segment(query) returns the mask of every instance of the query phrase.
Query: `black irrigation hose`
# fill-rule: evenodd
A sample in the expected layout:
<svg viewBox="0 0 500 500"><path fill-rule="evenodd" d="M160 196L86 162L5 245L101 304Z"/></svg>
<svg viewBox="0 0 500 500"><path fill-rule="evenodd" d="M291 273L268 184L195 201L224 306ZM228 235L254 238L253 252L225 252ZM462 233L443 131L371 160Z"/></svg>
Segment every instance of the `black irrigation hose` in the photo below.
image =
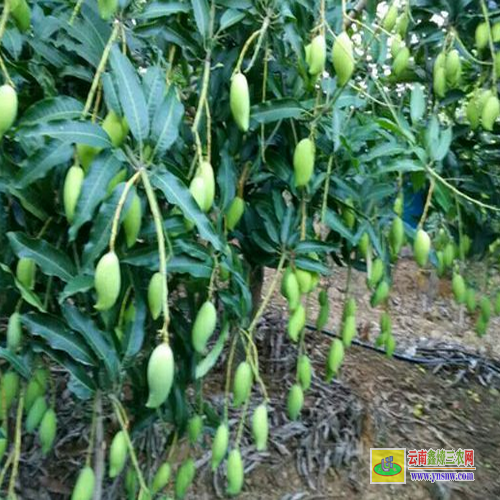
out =
<svg viewBox="0 0 500 500"><path fill-rule="evenodd" d="M399 354L395 352L393 358L407 362L426 365L440 365L438 364L450 365L469 364L468 362L475 360L484 360L481 357L472 355L468 353L463 353L469 358L450 358L432 359L408 356L403 354ZM370 344L353 338L352 343L353 344L369 350L385 355L385 350L374 346ZM319 332L324 335L333 338L341 338L341 336L333 332L323 329ZM436 349L422 348L429 353L437 350L446 350L452 352L457 350L450 348ZM307 323L306 328L311 331L318 331L316 327ZM490 368L500 374L500 367L490 365Z"/></svg>

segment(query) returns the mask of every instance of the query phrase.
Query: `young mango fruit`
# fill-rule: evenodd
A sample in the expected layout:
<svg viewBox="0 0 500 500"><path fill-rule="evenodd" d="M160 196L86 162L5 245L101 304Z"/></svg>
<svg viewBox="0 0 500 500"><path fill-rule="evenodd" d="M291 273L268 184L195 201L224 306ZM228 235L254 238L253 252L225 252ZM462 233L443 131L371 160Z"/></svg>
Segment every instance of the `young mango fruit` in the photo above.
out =
<svg viewBox="0 0 500 500"><path fill-rule="evenodd" d="M343 309L342 320L344 321L349 317L355 317L356 315L357 309L357 305L355 300L354 297L349 297L345 302Z"/></svg>
<svg viewBox="0 0 500 500"><path fill-rule="evenodd" d="M483 296L480 301L480 305L479 303L482 318L488 323L490 321L491 317L491 311L492 307L490 299L486 296Z"/></svg>
<svg viewBox="0 0 500 500"><path fill-rule="evenodd" d="M47 410L47 404L44 396L39 396L34 402L26 417L25 427L27 432L30 433L36 430L40 424Z"/></svg>
<svg viewBox="0 0 500 500"><path fill-rule="evenodd" d="M291 267L287 267L287 268L283 274L281 286L281 292L283 296L287 299L290 310L293 311L299 306L301 294L298 280L296 275L294 271Z"/></svg>
<svg viewBox="0 0 500 500"><path fill-rule="evenodd" d="M464 304L466 297L466 291L467 289L464 278L460 274L456 273L453 277L452 282L452 289L455 299L458 304Z"/></svg>
<svg viewBox="0 0 500 500"><path fill-rule="evenodd" d="M327 292L324 290L322 290L319 295L320 308L316 322L316 328L319 332L325 327L328 321L330 314L330 304L328 300Z"/></svg>
<svg viewBox="0 0 500 500"><path fill-rule="evenodd" d="M404 38L406 36L410 20L409 16L407 12L404 12L404 13L400 15L397 21L396 26L396 30L398 34Z"/></svg>
<svg viewBox="0 0 500 500"><path fill-rule="evenodd" d="M400 49L398 53L393 62L392 68L393 74L397 77L401 76L409 66L410 52L409 48L405 46Z"/></svg>
<svg viewBox="0 0 500 500"><path fill-rule="evenodd" d="M150 312L153 319L156 320L159 318L162 311L163 297L163 291L164 287L163 282L163 277L160 272L156 272L152 277L149 283L148 288L148 303Z"/></svg>
<svg viewBox="0 0 500 500"><path fill-rule="evenodd" d="M480 51L487 47L489 40L489 26L487 22L483 22L478 24L475 31L475 42L477 50Z"/></svg>
<svg viewBox="0 0 500 500"><path fill-rule="evenodd" d="M109 20L113 16L114 16L117 11L118 7L118 0L98 0L98 9L100 16L103 20Z"/></svg>
<svg viewBox="0 0 500 500"><path fill-rule="evenodd" d="M199 208L204 211L206 204L206 196L207 190L204 179L200 177L194 177L190 183L189 190L192 196L196 202Z"/></svg>
<svg viewBox="0 0 500 500"><path fill-rule="evenodd" d="M311 42L306 49L306 62L308 66L308 70L310 75L315 76L323 72L325 67L326 59L326 43L324 35L317 35Z"/></svg>
<svg viewBox="0 0 500 500"><path fill-rule="evenodd" d="M330 347L327 359L326 372L326 378L327 382L331 381L335 377L336 377L343 362L344 358L344 346L343 342L339 339L334 339Z"/></svg>
<svg viewBox="0 0 500 500"><path fill-rule="evenodd" d="M19 387L19 377L17 373L13 371L8 371L3 374L0 382L2 411L0 416L4 419L18 393Z"/></svg>
<svg viewBox="0 0 500 500"><path fill-rule="evenodd" d="M253 381L253 374L252 369L249 363L243 360L238 366L235 373L233 387L233 398L234 406L238 407L247 401L250 395L252 387Z"/></svg>
<svg viewBox="0 0 500 500"><path fill-rule="evenodd" d="M35 400L40 396L44 395L47 389L48 382L50 375L47 369L41 368L36 369L27 386L25 394L25 412L28 413L32 406Z"/></svg>
<svg viewBox="0 0 500 500"><path fill-rule="evenodd" d="M391 38L391 45L390 49L392 57L396 58L400 50L404 47L404 43L402 38L398 33Z"/></svg>
<svg viewBox="0 0 500 500"><path fill-rule="evenodd" d="M235 448L229 453L227 465L227 482L228 480L227 493L231 496L236 496L240 493L243 486L244 480L244 468L243 463L239 449Z"/></svg>
<svg viewBox="0 0 500 500"><path fill-rule="evenodd" d="M483 337L487 332L489 324L484 318L480 315L477 320L475 328L476 332L476 333L479 337Z"/></svg>
<svg viewBox="0 0 500 500"><path fill-rule="evenodd" d="M158 469L154 477L153 482L151 487L151 491L154 495L164 489L168 483L171 475L171 467L169 463L165 461Z"/></svg>
<svg viewBox="0 0 500 500"><path fill-rule="evenodd" d="M261 404L255 408L252 418L252 433L255 444L257 451L263 451L267 448L268 434L268 415L267 408L265 404Z"/></svg>
<svg viewBox="0 0 500 500"><path fill-rule="evenodd" d="M195 444L199 439L202 433L203 429L203 420L201 415L195 415L189 419L188 424L188 434L189 440L191 444Z"/></svg>
<svg viewBox="0 0 500 500"><path fill-rule="evenodd" d="M63 190L63 201L64 209L67 221L71 224L74 218L76 206L81 193L85 173L79 165L73 165L68 171L65 180Z"/></svg>
<svg viewBox="0 0 500 500"><path fill-rule="evenodd" d="M195 462L191 459L187 459L181 466L178 471L176 476L175 485L175 494L177 499L183 499L185 496L195 477L196 471Z"/></svg>
<svg viewBox="0 0 500 500"><path fill-rule="evenodd" d="M140 197L135 193L125 216L123 220L123 227L124 227L126 243L128 248L131 248L136 242L140 232L142 221L142 207Z"/></svg>
<svg viewBox="0 0 500 500"><path fill-rule="evenodd" d="M361 237L358 243L358 249L360 253L366 260L370 252L371 246L370 239L369 235L365 232L364 232Z"/></svg>
<svg viewBox="0 0 500 500"><path fill-rule="evenodd" d="M19 348L21 346L22 338L21 315L17 312L14 312L9 318L7 329L7 349L15 353Z"/></svg>
<svg viewBox="0 0 500 500"><path fill-rule="evenodd" d="M202 210L206 212L210 211L212 207L214 201L215 195L215 180L214 171L212 165L207 161L202 161L199 166L196 172L196 177L203 179L204 183L205 191L203 199L203 205Z"/></svg>
<svg viewBox="0 0 500 500"><path fill-rule="evenodd" d="M11 15L18 29L22 32L26 32L30 28L31 22L31 10L26 0L11 0Z"/></svg>
<svg viewBox="0 0 500 500"><path fill-rule="evenodd" d="M419 229L416 234L414 242L414 256L415 260L420 267L425 267L427 264L431 247L431 241L429 235L423 229Z"/></svg>
<svg viewBox="0 0 500 500"><path fill-rule="evenodd" d="M385 344L386 352L386 356L391 359L393 355L395 350L396 344L395 337L391 334L386 334Z"/></svg>
<svg viewBox="0 0 500 500"><path fill-rule="evenodd" d="M201 307L197 314L196 318L194 322L191 336L192 344L196 352L201 353L205 351L207 343L213 334L215 330L217 322L217 312L214 304L210 301L206 301Z"/></svg>
<svg viewBox="0 0 500 500"><path fill-rule="evenodd" d="M446 79L452 88L457 86L460 82L462 71L462 66L460 57L459 53L456 49L452 49L454 50L449 51L446 57L445 70L446 68Z"/></svg>
<svg viewBox="0 0 500 500"><path fill-rule="evenodd" d="M314 173L315 153L315 143L309 138L303 138L297 145L295 149L293 158L295 187L302 187L306 186Z"/></svg>
<svg viewBox="0 0 500 500"><path fill-rule="evenodd" d="M162 405L166 400L170 392L174 378L174 368L175 366L173 354L169 344L164 342L156 347L151 354L148 364L147 375L149 391L149 396L146 405L149 408L155 409Z"/></svg>
<svg viewBox="0 0 500 500"><path fill-rule="evenodd" d="M346 226L350 229L354 228L356 221L356 215L354 209L353 210L354 204L351 198L347 198L344 205L342 207L342 217Z"/></svg>
<svg viewBox="0 0 500 500"><path fill-rule="evenodd" d="M250 100L249 89L247 79L243 73L239 72L232 77L230 91L230 107L233 117L239 129L243 132L247 132L249 128L250 112Z"/></svg>
<svg viewBox="0 0 500 500"><path fill-rule="evenodd" d="M398 256L404 244L405 238L405 232L403 220L399 216L394 218L393 222L392 222L389 236L389 240L391 248L393 255Z"/></svg>
<svg viewBox="0 0 500 500"><path fill-rule="evenodd" d="M389 32L393 31L392 30L395 26L398 15L398 9L396 4L392 3L387 12L384 18L382 25L383 29Z"/></svg>
<svg viewBox="0 0 500 500"><path fill-rule="evenodd" d="M297 380L305 392L310 389L312 378L312 367L311 362L309 358L306 354L302 354L299 358L297 365Z"/></svg>
<svg viewBox="0 0 500 500"><path fill-rule="evenodd" d="M115 304L120 293L121 285L120 263L116 254L113 250L101 257L96 267L94 280L94 284L97 295L97 302L94 308L100 311L105 311L111 309Z"/></svg>
<svg viewBox="0 0 500 500"><path fill-rule="evenodd" d="M369 277L368 278L368 283L371 288L375 287L382 279L384 276L385 271L385 267L383 262L379 257L373 261Z"/></svg>
<svg viewBox="0 0 500 500"><path fill-rule="evenodd" d="M114 436L110 447L109 458L109 477L114 478L118 476L122 471L125 465L128 454L127 440L124 431L119 431Z"/></svg>
<svg viewBox="0 0 500 500"><path fill-rule="evenodd" d="M302 388L299 384L294 384L291 388L288 394L287 403L287 409L289 418L294 421L297 420L302 410L304 402L304 396Z"/></svg>
<svg viewBox="0 0 500 500"><path fill-rule="evenodd" d="M498 292L495 299L494 307L494 311L496 315L500 315L500 292Z"/></svg>
<svg viewBox="0 0 500 500"><path fill-rule="evenodd" d="M8 84L0 85L0 139L12 126L16 120L18 109L18 99L16 90Z"/></svg>
<svg viewBox="0 0 500 500"><path fill-rule="evenodd" d="M351 40L346 32L342 32L336 39L333 46L332 55L332 59L339 86L344 86L349 80L353 74L355 65L354 61L352 44Z"/></svg>
<svg viewBox="0 0 500 500"><path fill-rule="evenodd" d="M390 284L386 281L381 281L377 287L374 293L371 298L371 307L377 307L382 304L385 303L388 298L390 291Z"/></svg>
<svg viewBox="0 0 500 500"><path fill-rule="evenodd" d="M348 347L352 344L352 341L356 335L357 331L356 324L356 320L355 316L349 316L345 318L342 329L342 340L345 346Z"/></svg>
<svg viewBox="0 0 500 500"><path fill-rule="evenodd" d="M23 286L29 290L33 290L35 284L36 272L36 264L33 259L29 258L21 257L18 262L16 269L16 278Z"/></svg>
<svg viewBox="0 0 500 500"><path fill-rule="evenodd" d="M95 485L95 476L94 472L92 468L87 466L83 468L80 472L76 483L72 493L71 500L90 500L93 498Z"/></svg>
<svg viewBox="0 0 500 500"><path fill-rule="evenodd" d="M45 455L51 450L56 436L57 428L57 416L53 408L49 408L45 413L40 424L39 431L39 437L43 454Z"/></svg>
<svg viewBox="0 0 500 500"><path fill-rule="evenodd" d="M238 224L242 217L244 213L245 207L245 203L242 197L236 196L231 203L226 213L226 225L228 230L232 231Z"/></svg>
<svg viewBox="0 0 500 500"><path fill-rule="evenodd" d="M303 305L299 304L293 312L289 319L287 329L289 338L294 342L298 342L301 333L305 325L306 321L306 311Z"/></svg>
<svg viewBox="0 0 500 500"><path fill-rule="evenodd" d="M218 427L216 431L212 445L212 457L211 461L212 469L215 471L225 457L228 448L229 440L229 430L227 424L221 423Z"/></svg>
<svg viewBox="0 0 500 500"><path fill-rule="evenodd" d="M470 288L468 288L466 292L465 301L466 307L469 314L473 314L475 312L477 305L476 297L476 293L474 289Z"/></svg>
<svg viewBox="0 0 500 500"><path fill-rule="evenodd" d="M496 95L491 95L487 100L482 111L481 116L481 123L483 128L488 131L492 131L496 121L500 115L500 101Z"/></svg>

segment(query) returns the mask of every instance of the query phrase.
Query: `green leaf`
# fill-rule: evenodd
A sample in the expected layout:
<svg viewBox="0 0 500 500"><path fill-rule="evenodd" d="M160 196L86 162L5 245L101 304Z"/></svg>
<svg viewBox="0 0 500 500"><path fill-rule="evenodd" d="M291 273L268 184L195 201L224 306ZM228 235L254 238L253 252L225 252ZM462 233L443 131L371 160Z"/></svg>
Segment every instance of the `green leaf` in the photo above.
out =
<svg viewBox="0 0 500 500"><path fill-rule="evenodd" d="M143 345L145 334L145 323L147 311L146 305L142 297L137 296L135 303L135 309L136 311L134 321L126 325L123 341L124 351L124 356L126 360L131 359L139 353Z"/></svg>
<svg viewBox="0 0 500 500"><path fill-rule="evenodd" d="M354 238L353 234L349 231L343 223L341 219L333 210L327 209L325 220L326 225L336 232L342 237L352 243Z"/></svg>
<svg viewBox="0 0 500 500"><path fill-rule="evenodd" d="M88 242L84 247L83 252L83 266L84 270L89 270L93 269L93 263L103 252L109 244L113 219L115 212L125 185L124 182L115 188L111 197L102 204L97 215L94 219ZM129 207L132 197L130 191L120 215L120 222L122 221Z"/></svg>
<svg viewBox="0 0 500 500"><path fill-rule="evenodd" d="M209 5L207 0L191 0L192 5L195 19L198 30L204 39L206 39L209 33L210 14L210 10Z"/></svg>
<svg viewBox="0 0 500 500"><path fill-rule="evenodd" d="M165 72L158 66L150 66L147 70L143 78L143 84L145 91L149 118L151 123L157 111L164 99L166 91Z"/></svg>
<svg viewBox="0 0 500 500"><path fill-rule="evenodd" d="M76 273L76 269L73 263L66 254L49 243L41 239L30 238L20 232L9 232L7 235L11 246L15 254L19 257L32 258L40 268L44 274L51 276L55 276L66 282L70 280Z"/></svg>
<svg viewBox="0 0 500 500"><path fill-rule="evenodd" d="M52 121L67 120L76 120L81 116L84 106L80 101L68 96L60 96L52 98L44 99L35 103L26 110L20 121L20 126L31 126Z"/></svg>
<svg viewBox="0 0 500 500"><path fill-rule="evenodd" d="M295 249L296 254L322 253L327 253L331 252L336 249L332 245L319 241L309 241L305 240L298 243Z"/></svg>
<svg viewBox="0 0 500 500"><path fill-rule="evenodd" d="M151 135L152 140L156 144L153 153L153 157L158 153L162 154L166 152L177 139L179 133L179 129L184 112L184 108L177 97L177 93L173 84L169 89L162 103L158 109L155 115L152 126Z"/></svg>
<svg viewBox="0 0 500 500"><path fill-rule="evenodd" d="M417 83L413 86L411 94L410 107L411 119L414 124L418 123L422 118L424 114L426 106L425 98L423 89L422 85Z"/></svg>
<svg viewBox="0 0 500 500"><path fill-rule="evenodd" d="M202 238L210 242L215 249L220 251L223 247L222 242L216 233L211 223L207 217L199 208L189 191L175 175L167 171L163 171L152 176L151 180L154 186L162 191L168 202L177 206L181 209L187 219L194 222L198 229Z"/></svg>
<svg viewBox="0 0 500 500"><path fill-rule="evenodd" d="M141 147L144 141L149 135L149 124L148 111L142 87L134 67L125 55L123 55L118 47L114 46L111 52L110 63L117 82L119 95L122 109L129 125L131 131L136 140L140 143Z"/></svg>
<svg viewBox="0 0 500 500"><path fill-rule="evenodd" d="M300 103L292 99L285 98L283 99L277 99L258 104L251 108L251 117L253 124L253 128L255 128L255 124L270 123L287 119L299 119L304 111L300 104Z"/></svg>
<svg viewBox="0 0 500 500"><path fill-rule="evenodd" d="M68 329L63 322L56 318L47 314L29 313L21 316L22 323L33 335L42 337L52 349L65 352L76 361L89 366L95 366L95 362L89 349L78 335Z"/></svg>
<svg viewBox="0 0 500 500"><path fill-rule="evenodd" d="M233 159L226 148L221 152L221 159L217 174L217 183L219 187L220 201L220 207L223 212L227 209L234 198L236 193L236 186L237 182L236 173L236 168Z"/></svg>
<svg viewBox="0 0 500 500"><path fill-rule="evenodd" d="M195 374L195 378L198 379L202 378L213 368L220 356L223 350L225 342L228 336L229 332L229 324L230 323L226 322L223 327L216 342L216 343L208 355L200 361L196 367Z"/></svg>
<svg viewBox="0 0 500 500"><path fill-rule="evenodd" d="M235 9L227 9L221 17L220 22L219 30L222 31L228 28L237 24L246 17L246 13Z"/></svg>
<svg viewBox="0 0 500 500"><path fill-rule="evenodd" d="M437 146L431 152L432 157L436 161L440 161L444 159L448 153L450 148L453 137L452 129L451 127L446 129L441 132Z"/></svg>
<svg viewBox="0 0 500 500"><path fill-rule="evenodd" d="M47 312L43 305L41 301L35 293L24 286L16 277L9 267L2 263L0 263L0 268L11 276L11 278L22 297L24 301L31 305L41 312Z"/></svg>
<svg viewBox="0 0 500 500"><path fill-rule="evenodd" d="M79 197L75 212L75 216L68 234L71 242L75 239L81 226L93 218L94 212L96 208L107 196L108 185L113 178L118 172L122 164L120 160L109 150L102 153L96 158L92 162L83 182L81 193Z"/></svg>
<svg viewBox="0 0 500 500"><path fill-rule="evenodd" d="M9 362L15 371L24 378L29 380L30 376L30 372L29 368L24 359L20 357L14 353L10 350L0 347L0 358L4 359Z"/></svg>
<svg viewBox="0 0 500 500"><path fill-rule="evenodd" d="M62 306L62 313L70 328L80 333L90 348L104 364L107 370L109 375L112 380L117 380L120 368L120 364L115 351L112 347L107 338L105 333L100 330L88 315L85 315L75 307L67 303Z"/></svg>
<svg viewBox="0 0 500 500"><path fill-rule="evenodd" d="M108 148L112 146L108 135L100 126L87 122L65 121L60 122L41 124L30 127L23 127L19 129L20 136L25 139L40 139L44 137L50 137L66 143L76 144L84 144L99 148Z"/></svg>
<svg viewBox="0 0 500 500"><path fill-rule="evenodd" d="M137 17L140 19L156 19L162 17L164 17L183 12L188 12L189 8L188 4L182 2L178 2L164 1L159 0L148 3L146 7L142 13Z"/></svg>
<svg viewBox="0 0 500 500"><path fill-rule="evenodd" d="M104 97L106 105L109 110L113 110L118 116L123 116L123 113L119 99L117 86L111 73L104 73L102 76L102 81L104 93Z"/></svg>
<svg viewBox="0 0 500 500"><path fill-rule="evenodd" d="M58 301L61 304L68 298L78 293L83 293L87 292L93 288L94 284L94 280L93 276L80 274L74 277L70 280L68 282L59 296Z"/></svg>
<svg viewBox="0 0 500 500"><path fill-rule="evenodd" d="M15 184L18 189L22 189L47 175L54 167L68 163L71 159L73 155L74 149L70 144L56 141L50 141L44 148L36 152L22 164L22 168L16 177Z"/></svg>

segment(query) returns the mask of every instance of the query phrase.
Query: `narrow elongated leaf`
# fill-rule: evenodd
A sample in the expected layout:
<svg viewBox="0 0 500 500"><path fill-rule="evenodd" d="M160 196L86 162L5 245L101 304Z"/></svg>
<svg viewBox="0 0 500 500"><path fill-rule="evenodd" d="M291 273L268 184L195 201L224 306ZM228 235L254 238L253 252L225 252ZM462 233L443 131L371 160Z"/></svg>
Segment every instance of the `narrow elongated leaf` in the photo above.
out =
<svg viewBox="0 0 500 500"><path fill-rule="evenodd" d="M145 90L149 118L151 123L156 113L158 108L163 101L166 91L165 73L159 66L151 66L146 72L143 78L143 83Z"/></svg>
<svg viewBox="0 0 500 500"><path fill-rule="evenodd" d="M164 17L182 12L189 12L189 6L187 3L175 1L164 1L160 0L158 1L154 1L148 4L141 14L137 17L140 19L156 19L162 17Z"/></svg>
<svg viewBox="0 0 500 500"><path fill-rule="evenodd" d="M196 367L195 376L196 380L202 378L213 368L220 356L224 347L224 345L229 333L229 323L226 323L223 327L220 333L216 343L210 352L205 358L200 361Z"/></svg>
<svg viewBox="0 0 500 500"><path fill-rule="evenodd" d="M104 97L106 104L107 108L114 111L117 115L122 116L123 114L120 102L117 88L112 74L108 73L104 73L102 77L103 88L104 92Z"/></svg>
<svg viewBox="0 0 500 500"><path fill-rule="evenodd" d="M95 362L89 349L78 335L67 328L63 322L56 318L47 314L29 313L21 316L22 323L33 335L42 337L52 349L62 351L66 353L76 361L91 366L95 366Z"/></svg>
<svg viewBox="0 0 500 500"><path fill-rule="evenodd" d="M18 174L15 182L17 188L22 189L27 186L44 177L55 167L69 162L72 157L74 149L69 143L58 142L53 140L48 143L44 148L38 151L27 160Z"/></svg>
<svg viewBox="0 0 500 500"><path fill-rule="evenodd" d="M234 198L236 193L236 186L237 182L236 175L236 168L233 160L227 149L224 149L221 154L221 160L217 174L217 183L219 187L220 197L220 208L224 211L227 209Z"/></svg>
<svg viewBox="0 0 500 500"><path fill-rule="evenodd" d="M119 372L119 361L115 351L107 339L105 333L100 330L91 318L81 312L75 307L67 303L62 306L63 314L70 328L80 333L90 348L104 364L112 380L117 380Z"/></svg>
<svg viewBox="0 0 500 500"><path fill-rule="evenodd" d="M198 30L204 39L208 36L209 32L210 11L208 1L206 0L191 0L192 5L195 19Z"/></svg>
<svg viewBox="0 0 500 500"><path fill-rule="evenodd" d="M92 163L89 171L84 180L81 193L76 207L74 220L69 231L70 240L74 240L81 226L93 218L94 212L96 208L107 196L107 191L109 183L118 172L122 163L112 152L108 150L100 154Z"/></svg>
<svg viewBox="0 0 500 500"><path fill-rule="evenodd" d="M58 300L61 305L64 301L68 298L78 293L84 293L92 289L94 285L94 280L93 276L80 274L76 276L69 281L68 282L59 296Z"/></svg>
<svg viewBox="0 0 500 500"><path fill-rule="evenodd" d="M327 226L338 233L344 238L350 242L354 241L352 233L348 230L339 217L336 213L328 209L326 213L325 221Z"/></svg>
<svg viewBox="0 0 500 500"><path fill-rule="evenodd" d="M2 263L0 263L0 268L4 271L10 275L16 287L20 293L24 301L31 305L37 309L41 312L47 312L43 305L41 301L35 293L24 286L16 277L9 267Z"/></svg>
<svg viewBox="0 0 500 500"><path fill-rule="evenodd" d="M130 359L140 352L144 341L145 331L145 322L147 310L146 305L142 297L138 296L135 302L135 309L136 311L134 321L129 323L126 327L123 341L124 349L124 355L125 359Z"/></svg>
<svg viewBox="0 0 500 500"><path fill-rule="evenodd" d="M24 359L12 352L10 349L0 348L0 358L4 359L9 362L15 371L24 378L29 380L30 374L30 370Z"/></svg>
<svg viewBox="0 0 500 500"><path fill-rule="evenodd" d="M251 117L252 121L258 124L275 122L280 120L289 119L299 119L304 110L298 102L292 99L284 98L286 99L277 99L256 105L251 108Z"/></svg>
<svg viewBox="0 0 500 500"><path fill-rule="evenodd" d="M195 223L199 231L202 238L208 241L218 250L222 250L223 246L211 223L203 212L198 207L190 192L175 175L167 171L163 171L152 176L152 181L153 185L162 191L168 202L178 206L182 211L187 219Z"/></svg>
<svg viewBox="0 0 500 500"><path fill-rule="evenodd" d="M32 258L40 268L44 274L51 276L55 276L66 282L70 280L76 273L76 268L72 261L68 258L67 254L58 249L44 240L31 238L20 232L9 232L7 235L11 246L15 254L19 257Z"/></svg>
<svg viewBox="0 0 500 500"><path fill-rule="evenodd" d="M220 30L222 31L238 23L246 17L246 13L235 9L227 9L221 17L220 22Z"/></svg>
<svg viewBox="0 0 500 500"><path fill-rule="evenodd" d="M112 146L108 134L99 126L93 123L72 121L59 121L44 124L44 123L30 127L24 127L19 129L19 134L25 139L39 139L45 137L50 137L66 143L76 144L84 144L100 148L108 148Z"/></svg>
<svg viewBox="0 0 500 500"><path fill-rule="evenodd" d="M415 84L412 89L411 96L410 107L411 119L414 125L421 120L424 114L426 105L424 93L422 85L418 84Z"/></svg>
<svg viewBox="0 0 500 500"><path fill-rule="evenodd" d="M46 99L37 102L27 109L20 122L20 126L32 126L40 123L44 123L52 121L65 120L74 120L80 117L84 107L80 101L68 96L60 96Z"/></svg>
<svg viewBox="0 0 500 500"><path fill-rule="evenodd" d="M151 137L156 144L153 153L153 157L157 154L165 153L176 140L179 134L179 128L184 112L184 108L177 97L177 93L173 84L169 89L162 103L156 113L153 121Z"/></svg>
<svg viewBox="0 0 500 500"><path fill-rule="evenodd" d="M125 55L124 56L116 45L111 52L110 63L117 82L119 95L122 108L133 135L140 144L149 136L149 124L148 111L143 90L136 72L133 66Z"/></svg>

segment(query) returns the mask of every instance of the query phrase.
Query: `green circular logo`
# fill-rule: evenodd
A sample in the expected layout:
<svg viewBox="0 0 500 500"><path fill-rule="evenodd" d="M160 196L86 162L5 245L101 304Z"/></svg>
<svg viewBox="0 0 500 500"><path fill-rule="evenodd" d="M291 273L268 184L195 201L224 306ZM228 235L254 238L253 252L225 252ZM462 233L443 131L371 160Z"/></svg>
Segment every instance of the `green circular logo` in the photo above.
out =
<svg viewBox="0 0 500 500"><path fill-rule="evenodd" d="M389 471L384 471L381 464L380 463L376 465L375 465L373 470L377 475L386 476L395 476L402 472L402 468L400 465L393 463L393 468L388 470Z"/></svg>

